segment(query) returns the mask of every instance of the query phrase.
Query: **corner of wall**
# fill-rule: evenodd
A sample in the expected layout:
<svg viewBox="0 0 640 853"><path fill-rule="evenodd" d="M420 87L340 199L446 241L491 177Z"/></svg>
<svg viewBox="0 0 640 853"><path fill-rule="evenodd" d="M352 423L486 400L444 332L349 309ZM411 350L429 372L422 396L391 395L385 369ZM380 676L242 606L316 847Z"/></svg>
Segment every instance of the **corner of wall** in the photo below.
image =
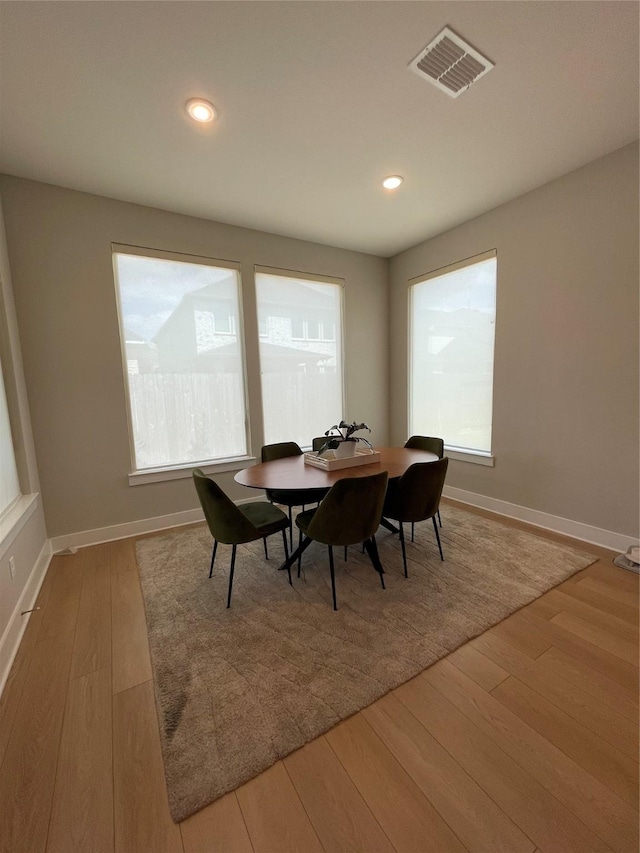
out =
<svg viewBox="0 0 640 853"><path fill-rule="evenodd" d="M3 326L0 338L0 358L4 367L5 383L18 475L23 496L9 512L10 518L4 516L0 544L0 691L5 682L28 620L21 614L32 607L48 566L51 550L46 534L44 514L39 494L39 482L14 301L2 210L0 201L0 276L2 287L0 295L0 322Z"/></svg>

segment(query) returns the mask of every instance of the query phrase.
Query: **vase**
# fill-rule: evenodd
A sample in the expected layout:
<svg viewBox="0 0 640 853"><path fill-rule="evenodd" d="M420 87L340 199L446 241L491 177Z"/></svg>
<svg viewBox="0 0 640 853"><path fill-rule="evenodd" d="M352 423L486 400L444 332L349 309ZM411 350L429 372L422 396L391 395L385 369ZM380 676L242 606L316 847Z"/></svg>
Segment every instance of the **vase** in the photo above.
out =
<svg viewBox="0 0 640 853"><path fill-rule="evenodd" d="M339 443L338 447L334 450L335 458L342 458L354 456L356 452L357 442L353 441L345 440Z"/></svg>

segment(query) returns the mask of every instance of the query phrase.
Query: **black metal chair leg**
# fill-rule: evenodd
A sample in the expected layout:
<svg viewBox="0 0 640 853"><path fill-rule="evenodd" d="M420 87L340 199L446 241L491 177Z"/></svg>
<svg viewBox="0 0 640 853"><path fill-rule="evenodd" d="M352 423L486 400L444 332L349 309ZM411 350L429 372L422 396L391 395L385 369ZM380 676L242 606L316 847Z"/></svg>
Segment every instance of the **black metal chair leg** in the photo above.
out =
<svg viewBox="0 0 640 853"><path fill-rule="evenodd" d="M444 561L444 558L440 538L438 528L435 517L435 515L432 519L435 532L438 546L440 553L441 560Z"/></svg>
<svg viewBox="0 0 640 853"><path fill-rule="evenodd" d="M293 529L292 524L293 526L292 513L292 506L288 506L289 529L289 536L290 546L293 551Z"/></svg>
<svg viewBox="0 0 640 853"><path fill-rule="evenodd" d="M336 597L335 582L334 564L333 557L333 549L331 545L328 546L329 554L330 572L331 578L332 590L333 606L333 610L336 611L337 609Z"/></svg>
<svg viewBox="0 0 640 853"><path fill-rule="evenodd" d="M404 570L404 574L407 579L408 577L407 564L405 543L403 526L403 522L399 521L399 535L402 549L402 553Z"/></svg>
<svg viewBox="0 0 640 853"><path fill-rule="evenodd" d="M346 563L347 559L347 550L348 546L344 546L344 560Z"/></svg>
<svg viewBox="0 0 640 853"><path fill-rule="evenodd" d="M214 539L213 549L211 562L210 566L210 570L209 577L210 579L212 577L213 569L216 555L218 543L217 540Z"/></svg>
<svg viewBox="0 0 640 853"><path fill-rule="evenodd" d="M438 508L437 514L439 526L442 527L441 517L440 512L440 511Z"/></svg>
<svg viewBox="0 0 640 853"><path fill-rule="evenodd" d="M376 558L376 560L379 566L380 579L382 588L386 590L384 579L384 570L381 563L377 547L377 543L374 534L371 538L372 545Z"/></svg>
<svg viewBox="0 0 640 853"><path fill-rule="evenodd" d="M375 535L370 539L365 541L364 545L374 568L379 574L382 588L385 589L384 576L384 570L380 560L377 548L377 544L375 540Z"/></svg>
<svg viewBox="0 0 640 853"><path fill-rule="evenodd" d="M286 530L283 529L282 532L285 557L285 562L287 563L288 579L290 585L292 585L292 580L291 576L290 565L288 565L289 555L288 547L287 542Z"/></svg>
<svg viewBox="0 0 640 853"><path fill-rule="evenodd" d="M267 539L265 536L263 539L264 552L265 554L265 559L269 560L267 544Z"/></svg>
<svg viewBox="0 0 640 853"><path fill-rule="evenodd" d="M232 547L229 586L228 591L227 608L230 607L232 591L234 572L236 553L237 546L234 544Z"/></svg>
<svg viewBox="0 0 640 853"><path fill-rule="evenodd" d="M413 544L414 540L414 532L415 524L413 521L411 524L411 541Z"/></svg>

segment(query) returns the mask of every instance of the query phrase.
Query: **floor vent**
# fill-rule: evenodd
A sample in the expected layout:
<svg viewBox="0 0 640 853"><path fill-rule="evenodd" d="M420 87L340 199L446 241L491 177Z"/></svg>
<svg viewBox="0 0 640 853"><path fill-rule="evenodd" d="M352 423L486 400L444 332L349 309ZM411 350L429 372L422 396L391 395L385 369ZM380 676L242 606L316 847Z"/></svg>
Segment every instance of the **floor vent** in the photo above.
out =
<svg viewBox="0 0 640 853"><path fill-rule="evenodd" d="M465 91L476 81L494 67L493 63L483 56L446 26L418 55L409 65L409 68L452 97L457 97Z"/></svg>

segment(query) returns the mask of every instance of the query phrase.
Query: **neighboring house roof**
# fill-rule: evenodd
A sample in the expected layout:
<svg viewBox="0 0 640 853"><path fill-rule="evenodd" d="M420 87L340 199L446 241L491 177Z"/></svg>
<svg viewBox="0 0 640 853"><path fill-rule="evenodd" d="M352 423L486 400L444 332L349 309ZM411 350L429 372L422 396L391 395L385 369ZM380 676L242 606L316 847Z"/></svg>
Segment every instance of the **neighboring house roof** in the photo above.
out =
<svg viewBox="0 0 640 853"><path fill-rule="evenodd" d="M141 336L136 333L126 329L124 331L125 343L146 343L145 339Z"/></svg>
<svg viewBox="0 0 640 853"><path fill-rule="evenodd" d="M421 328L429 335L429 317L433 315L435 325L434 338L441 339L437 349L429 351L425 348L419 356L423 359L443 361L448 370L459 359L464 362L468 361L470 353L474 353L473 358L482 359L486 358L486 328L494 322L493 316L482 311L471 309L460 309L450 312L437 311L429 309L421 312L422 318Z"/></svg>
<svg viewBox="0 0 640 853"><path fill-rule="evenodd" d="M202 310L214 304L232 300L220 293L220 282L214 282L192 292L185 294L178 305L156 333L152 340L159 342L182 316L185 311L191 312L198 309ZM279 283L279 291L277 296L266 290L264 298L265 303L293 309L300 311L300 280L289 281L286 277L282 277ZM325 292L310 285L306 290L304 311L330 309L333 304L332 294Z"/></svg>

